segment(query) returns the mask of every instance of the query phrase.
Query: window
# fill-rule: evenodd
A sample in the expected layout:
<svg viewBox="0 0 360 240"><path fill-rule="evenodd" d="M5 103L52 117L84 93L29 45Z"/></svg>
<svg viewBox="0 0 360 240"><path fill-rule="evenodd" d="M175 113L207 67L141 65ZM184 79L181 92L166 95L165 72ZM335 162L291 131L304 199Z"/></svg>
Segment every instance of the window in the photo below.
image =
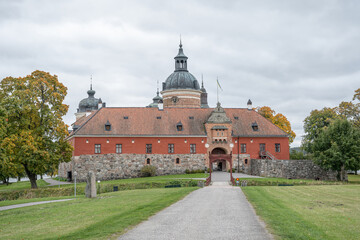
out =
<svg viewBox="0 0 360 240"><path fill-rule="evenodd" d="M146 160L146 164L149 165L151 164L151 162L150 158L147 158Z"/></svg>
<svg viewBox="0 0 360 240"><path fill-rule="evenodd" d="M152 144L146 144L146 153L152 153Z"/></svg>
<svg viewBox="0 0 360 240"><path fill-rule="evenodd" d="M176 158L175 162L176 164L180 164L180 159L178 158Z"/></svg>
<svg viewBox="0 0 360 240"><path fill-rule="evenodd" d="M95 154L100 154L101 152L101 144L95 144Z"/></svg>
<svg viewBox="0 0 360 240"><path fill-rule="evenodd" d="M252 122L252 127L253 131L258 131L258 125L255 121L253 124Z"/></svg>
<svg viewBox="0 0 360 240"><path fill-rule="evenodd" d="M248 159L245 159L244 163L245 161L245 164L248 164Z"/></svg>
<svg viewBox="0 0 360 240"><path fill-rule="evenodd" d="M174 144L168 144L168 153L174 153Z"/></svg>
<svg viewBox="0 0 360 240"><path fill-rule="evenodd" d="M161 119L161 116L157 116L156 119Z"/></svg>
<svg viewBox="0 0 360 240"><path fill-rule="evenodd" d="M189 119L194 119L194 116L189 116Z"/></svg>
<svg viewBox="0 0 360 240"><path fill-rule="evenodd" d="M196 144L190 144L190 152L191 154L195 154L196 152Z"/></svg>
<svg viewBox="0 0 360 240"><path fill-rule="evenodd" d="M238 120L238 116L234 116L234 119Z"/></svg>
<svg viewBox="0 0 360 240"><path fill-rule="evenodd" d="M177 127L177 131L182 131L183 130L183 126L181 122L180 122L175 126Z"/></svg>
<svg viewBox="0 0 360 240"><path fill-rule="evenodd" d="M246 144L241 144L241 153L246 153Z"/></svg>
<svg viewBox="0 0 360 240"><path fill-rule="evenodd" d="M280 152L280 143L275 143L275 152Z"/></svg>
<svg viewBox="0 0 360 240"><path fill-rule="evenodd" d="M265 144L266 143L262 143L258 146L260 146L260 152L266 151Z"/></svg>
<svg viewBox="0 0 360 240"><path fill-rule="evenodd" d="M128 119L128 116L124 116L124 119Z"/></svg>
<svg viewBox="0 0 360 240"><path fill-rule="evenodd" d="M111 125L108 120L105 125L105 131L111 131Z"/></svg>
<svg viewBox="0 0 360 240"><path fill-rule="evenodd" d="M122 144L116 144L116 153L120 153L118 154L122 153Z"/></svg>

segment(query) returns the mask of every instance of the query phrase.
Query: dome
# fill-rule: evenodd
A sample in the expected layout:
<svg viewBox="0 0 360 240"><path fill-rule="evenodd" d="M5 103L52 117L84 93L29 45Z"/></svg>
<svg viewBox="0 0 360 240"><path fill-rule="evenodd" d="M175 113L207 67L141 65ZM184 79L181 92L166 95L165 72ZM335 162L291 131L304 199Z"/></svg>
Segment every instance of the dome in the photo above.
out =
<svg viewBox="0 0 360 240"><path fill-rule="evenodd" d="M163 90L178 89L190 89L199 90L200 88L199 84L196 78L190 73L186 71L175 71L175 72L171 74L163 84Z"/></svg>
<svg viewBox="0 0 360 240"><path fill-rule="evenodd" d="M87 91L88 95L88 98L82 99L79 103L79 112L84 112L88 111L97 110L98 108L99 99L98 99L94 97L96 91L92 90L92 86L91 89Z"/></svg>

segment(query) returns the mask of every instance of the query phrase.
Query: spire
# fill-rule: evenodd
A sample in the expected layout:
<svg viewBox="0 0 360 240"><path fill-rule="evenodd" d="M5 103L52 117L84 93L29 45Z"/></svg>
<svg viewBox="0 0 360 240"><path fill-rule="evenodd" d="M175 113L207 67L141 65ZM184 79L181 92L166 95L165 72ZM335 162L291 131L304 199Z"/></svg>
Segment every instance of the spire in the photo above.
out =
<svg viewBox="0 0 360 240"><path fill-rule="evenodd" d="M91 74L90 81L90 90L87 91L87 92L89 96L89 98L94 98L95 93L96 93L92 88L92 76Z"/></svg>
<svg viewBox="0 0 360 240"><path fill-rule="evenodd" d="M187 61L188 57L184 54L182 46L183 46L182 44L181 35L180 37L179 50L177 56L175 56L175 71L188 71L187 68Z"/></svg>

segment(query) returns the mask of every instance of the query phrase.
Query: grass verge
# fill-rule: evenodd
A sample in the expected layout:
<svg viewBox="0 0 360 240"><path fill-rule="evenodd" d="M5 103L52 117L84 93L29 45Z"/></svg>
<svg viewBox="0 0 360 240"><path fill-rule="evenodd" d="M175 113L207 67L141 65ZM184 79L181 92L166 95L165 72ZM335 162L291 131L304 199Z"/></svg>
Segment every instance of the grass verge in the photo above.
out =
<svg viewBox="0 0 360 240"><path fill-rule="evenodd" d="M247 198L253 205L258 215L265 221L272 232L279 239L359 239L360 233L360 204L360 185L325 185L321 186L267 187L246 187L242 188Z"/></svg>
<svg viewBox="0 0 360 240"><path fill-rule="evenodd" d="M3 239L106 239L120 235L127 229L145 220L152 215L182 198L197 188L174 188L172 189L153 189L126 191L103 194L95 199L80 198L70 201L46 204L4 211L0 212L0 234Z"/></svg>

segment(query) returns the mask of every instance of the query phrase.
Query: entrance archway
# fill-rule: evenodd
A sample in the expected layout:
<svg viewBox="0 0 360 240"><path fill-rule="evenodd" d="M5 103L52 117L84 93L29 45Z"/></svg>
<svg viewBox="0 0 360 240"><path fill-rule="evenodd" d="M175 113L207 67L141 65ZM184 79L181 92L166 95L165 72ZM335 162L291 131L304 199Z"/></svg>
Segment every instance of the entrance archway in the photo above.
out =
<svg viewBox="0 0 360 240"><path fill-rule="evenodd" d="M209 169L210 175L207 179L206 181L206 185L209 185L211 181L211 174L213 170L212 168L214 162L221 162L221 166L224 167L223 165L227 166L226 165L226 162L229 162L230 170L230 179L233 184L234 184L234 180L232 176L232 151L230 154L226 154L225 150L221 148L216 148L209 152Z"/></svg>
<svg viewBox="0 0 360 240"><path fill-rule="evenodd" d="M211 154L226 154L225 150L221 148L214 148L211 152Z"/></svg>

